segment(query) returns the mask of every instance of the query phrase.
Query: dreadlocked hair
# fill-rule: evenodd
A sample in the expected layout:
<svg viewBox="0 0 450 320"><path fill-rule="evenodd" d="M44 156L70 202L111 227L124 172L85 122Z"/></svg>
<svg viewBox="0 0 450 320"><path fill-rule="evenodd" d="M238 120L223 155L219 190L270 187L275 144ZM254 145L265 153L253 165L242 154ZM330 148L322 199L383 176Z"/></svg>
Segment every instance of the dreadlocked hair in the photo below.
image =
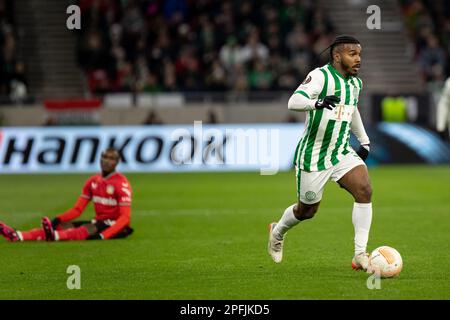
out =
<svg viewBox="0 0 450 320"><path fill-rule="evenodd" d="M333 56L332 56L334 48L339 45L342 44L360 44L359 40L358 40L354 37L346 35L339 35L341 36L337 36L336 38L330 46L329 45L330 51L330 59L333 60Z"/></svg>
<svg viewBox="0 0 450 320"><path fill-rule="evenodd" d="M333 59L332 54L334 49L337 45L349 43L354 44L360 44L359 40L358 40L354 37L346 35L341 35L336 37L332 44L325 48L322 52L318 54L314 60L314 65L316 66L319 61L320 57L326 50L330 49L330 54L331 62Z"/></svg>

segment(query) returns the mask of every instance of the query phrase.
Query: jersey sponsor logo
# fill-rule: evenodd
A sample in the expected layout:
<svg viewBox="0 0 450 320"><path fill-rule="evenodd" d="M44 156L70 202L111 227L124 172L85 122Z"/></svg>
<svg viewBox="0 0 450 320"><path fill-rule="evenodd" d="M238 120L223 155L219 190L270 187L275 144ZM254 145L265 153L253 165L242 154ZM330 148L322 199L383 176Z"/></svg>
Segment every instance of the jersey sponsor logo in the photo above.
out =
<svg viewBox="0 0 450 320"><path fill-rule="evenodd" d="M114 194L114 190L115 190L113 186L111 185L107 185L106 190L107 193L111 195Z"/></svg>
<svg viewBox="0 0 450 320"><path fill-rule="evenodd" d="M128 188L129 184L124 182L122 182L122 186L126 188Z"/></svg>
<svg viewBox="0 0 450 320"><path fill-rule="evenodd" d="M316 193L312 191L307 191L305 194L305 196L308 201L312 201L312 200L316 199Z"/></svg>
<svg viewBox="0 0 450 320"><path fill-rule="evenodd" d="M354 106L348 105L338 104L337 104L335 109L334 107L334 120L339 121L344 121L351 122L351 120L354 110Z"/></svg>
<svg viewBox="0 0 450 320"><path fill-rule="evenodd" d="M302 83L302 85L308 84L312 79L311 76L308 76Z"/></svg>
<svg viewBox="0 0 450 320"><path fill-rule="evenodd" d="M116 206L117 204L117 200L112 198L108 198L96 196L93 197L93 202L96 203L102 204L103 205L112 206Z"/></svg>

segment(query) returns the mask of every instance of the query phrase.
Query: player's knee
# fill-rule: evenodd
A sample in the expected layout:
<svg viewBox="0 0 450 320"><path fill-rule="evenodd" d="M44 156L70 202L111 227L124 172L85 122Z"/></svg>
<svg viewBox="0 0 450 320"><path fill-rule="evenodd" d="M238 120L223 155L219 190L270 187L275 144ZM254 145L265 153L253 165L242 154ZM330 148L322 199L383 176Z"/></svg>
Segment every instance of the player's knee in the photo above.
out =
<svg viewBox="0 0 450 320"><path fill-rule="evenodd" d="M364 203L371 202L372 193L372 189L370 184L366 184L358 188L357 197L356 201L359 202Z"/></svg>
<svg viewBox="0 0 450 320"><path fill-rule="evenodd" d="M318 211L314 209L309 209L311 210L308 210L304 212L299 220L301 221L313 218L315 214Z"/></svg>
<svg viewBox="0 0 450 320"><path fill-rule="evenodd" d="M297 208L297 212L294 211L294 215L295 215L297 219L301 221L313 218L315 214L318 210L318 205L314 204L315 205L304 205L302 204L301 206L297 205L296 208Z"/></svg>

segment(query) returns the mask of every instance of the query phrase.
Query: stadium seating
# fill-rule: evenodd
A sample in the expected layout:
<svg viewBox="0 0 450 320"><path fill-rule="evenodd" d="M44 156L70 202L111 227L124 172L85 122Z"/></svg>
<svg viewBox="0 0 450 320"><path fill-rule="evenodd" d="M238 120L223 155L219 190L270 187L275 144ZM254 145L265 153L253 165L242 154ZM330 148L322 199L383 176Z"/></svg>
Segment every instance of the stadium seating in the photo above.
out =
<svg viewBox="0 0 450 320"><path fill-rule="evenodd" d="M0 0L0 85L0 102L6 103L17 102L21 102L27 98L27 79L25 75L25 66L19 54L19 48L17 30L16 30L12 0Z"/></svg>
<svg viewBox="0 0 450 320"><path fill-rule="evenodd" d="M436 82L443 82L450 74L450 66L448 62L450 57L450 2L441 0L437 1L401 0L401 7L405 24L407 28L409 37L414 45L414 57L416 62L420 67L422 79L429 84Z"/></svg>
<svg viewBox="0 0 450 320"><path fill-rule="evenodd" d="M78 52L79 63L86 72L90 91L97 93L124 91L151 92L166 91L217 91L230 90L239 92L248 91L291 90L309 72L317 55L333 38L333 27L325 14L318 6L296 1L284 1L283 6L279 6L281 1L267 2L262 5L257 1L151 1L110 2L82 0L80 6L84 17Z"/></svg>

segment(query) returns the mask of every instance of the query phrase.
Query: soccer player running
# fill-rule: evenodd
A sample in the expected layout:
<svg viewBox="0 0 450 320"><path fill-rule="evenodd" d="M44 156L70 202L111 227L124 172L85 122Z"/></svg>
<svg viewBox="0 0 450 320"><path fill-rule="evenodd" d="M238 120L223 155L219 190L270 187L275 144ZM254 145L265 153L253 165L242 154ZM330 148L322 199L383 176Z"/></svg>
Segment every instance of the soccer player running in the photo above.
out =
<svg viewBox="0 0 450 320"><path fill-rule="evenodd" d="M355 233L354 241L355 251L351 268L367 270L368 264L368 256L366 249L372 217L372 205L371 201L372 191L367 168L364 162L368 155L370 142L365 130L357 107L360 93L363 87L361 79L357 76L361 62L361 46L358 40L350 36L338 36L330 47L331 62L310 72L303 82L289 99L288 106L290 110L307 112L307 116L304 133L296 148L294 163L295 161L298 203L287 208L279 221L270 224L268 251L273 260L277 263L282 262L284 237L287 231L304 220L313 218L319 207L325 185L330 179L336 182L354 197L352 217ZM350 130L354 133L361 145L356 153L349 144Z"/></svg>
<svg viewBox="0 0 450 320"><path fill-rule="evenodd" d="M107 148L101 155L101 173L90 177L85 183L81 194L74 207L63 213L57 216L52 221L47 217L42 218L42 228L38 228L27 231L17 231L0 221L0 233L8 240L12 242L23 241L40 241L44 240L51 241L80 240L123 238L128 236L134 231L130 226L132 192L130 184L125 176L115 171L120 158L118 151L113 148ZM72 221L81 215L91 200L93 201L96 214L95 219L90 221Z"/></svg>

